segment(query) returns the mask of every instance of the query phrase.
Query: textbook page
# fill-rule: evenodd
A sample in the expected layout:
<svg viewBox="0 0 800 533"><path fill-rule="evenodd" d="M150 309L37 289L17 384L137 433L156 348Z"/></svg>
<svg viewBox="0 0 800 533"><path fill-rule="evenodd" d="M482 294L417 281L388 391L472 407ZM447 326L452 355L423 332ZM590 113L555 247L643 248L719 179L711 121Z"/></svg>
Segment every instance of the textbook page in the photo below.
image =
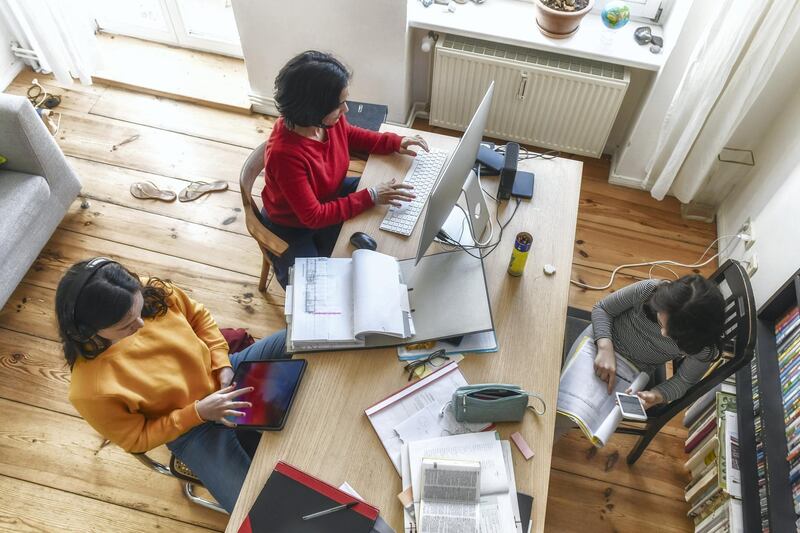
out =
<svg viewBox="0 0 800 533"><path fill-rule="evenodd" d="M445 533L449 532L470 533L479 533L480 527L480 463L476 461L424 459L422 463L421 482L422 488L419 522L419 533Z"/></svg>
<svg viewBox="0 0 800 533"><path fill-rule="evenodd" d="M355 337L361 339L370 334L380 334L404 338L411 335L407 324L409 307L407 294L401 294L400 272L397 260L393 257L366 249L360 249L353 252L353 330Z"/></svg>
<svg viewBox="0 0 800 533"><path fill-rule="evenodd" d="M352 279L353 273L351 258L297 258L294 267L291 303L292 327L291 341L297 345L346 343L352 345L354 340L353 329Z"/></svg>
<svg viewBox="0 0 800 533"><path fill-rule="evenodd" d="M616 353L617 366L616 370L617 378L614 391L609 395L607 384L594 374L594 361L597 351L595 341L589 337L585 337L563 371L558 395L557 412L567 416L574 421L598 448L605 445L622 420L622 413L616 402L615 392L624 392L630 388L633 393L640 391L647 385L650 376L640 371L630 362Z"/></svg>
<svg viewBox="0 0 800 533"><path fill-rule="evenodd" d="M501 445L495 432L481 432L412 442L408 444L410 469L415 511L418 511L421 493L421 476L423 459L442 459L479 461L481 465L480 488L481 497L497 494L507 494L509 490L507 473Z"/></svg>

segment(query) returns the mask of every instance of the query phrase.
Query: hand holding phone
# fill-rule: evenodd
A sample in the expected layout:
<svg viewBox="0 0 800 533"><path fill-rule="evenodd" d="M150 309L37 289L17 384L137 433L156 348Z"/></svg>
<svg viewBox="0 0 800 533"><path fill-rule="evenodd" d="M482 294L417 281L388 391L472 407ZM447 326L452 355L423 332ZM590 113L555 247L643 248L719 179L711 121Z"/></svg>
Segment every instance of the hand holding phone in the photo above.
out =
<svg viewBox="0 0 800 533"><path fill-rule="evenodd" d="M641 400L637 395L618 392L616 391L617 403L620 407L624 419L639 421L647 421L647 415Z"/></svg>

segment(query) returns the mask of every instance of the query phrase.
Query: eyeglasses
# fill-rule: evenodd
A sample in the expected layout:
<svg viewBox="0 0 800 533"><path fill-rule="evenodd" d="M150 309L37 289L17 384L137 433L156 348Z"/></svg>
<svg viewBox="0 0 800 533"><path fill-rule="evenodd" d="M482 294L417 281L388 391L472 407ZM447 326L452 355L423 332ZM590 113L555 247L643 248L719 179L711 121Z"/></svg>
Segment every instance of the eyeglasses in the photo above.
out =
<svg viewBox="0 0 800 533"><path fill-rule="evenodd" d="M409 372L408 381L412 380L415 374L416 370L430 364L431 367L437 368L442 366L449 361L450 357L447 356L444 349L440 349L425 357L408 363L404 367L404 371Z"/></svg>

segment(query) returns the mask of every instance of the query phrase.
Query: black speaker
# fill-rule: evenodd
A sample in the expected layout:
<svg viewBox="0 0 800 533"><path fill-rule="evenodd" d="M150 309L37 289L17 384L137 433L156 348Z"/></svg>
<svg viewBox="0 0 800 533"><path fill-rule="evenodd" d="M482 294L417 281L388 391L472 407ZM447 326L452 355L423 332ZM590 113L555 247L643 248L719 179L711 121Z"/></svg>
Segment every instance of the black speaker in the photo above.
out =
<svg viewBox="0 0 800 533"><path fill-rule="evenodd" d="M510 198L512 192L517 171L517 167L520 147L518 143L510 142L505 146L505 157L503 167L500 173L500 182L498 192L498 199L502 200L506 200Z"/></svg>

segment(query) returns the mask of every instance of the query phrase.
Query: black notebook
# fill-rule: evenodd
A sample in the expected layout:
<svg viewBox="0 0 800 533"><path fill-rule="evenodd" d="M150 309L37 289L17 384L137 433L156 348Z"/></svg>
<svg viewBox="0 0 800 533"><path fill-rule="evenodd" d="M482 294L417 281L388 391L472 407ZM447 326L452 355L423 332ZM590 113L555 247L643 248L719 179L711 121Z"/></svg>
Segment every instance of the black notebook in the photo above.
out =
<svg viewBox="0 0 800 533"><path fill-rule="evenodd" d="M239 529L239 533L371 533L379 513L378 509L350 495L283 462L279 462L268 479L265 485ZM352 502L357 502L355 506L308 520L302 517Z"/></svg>
<svg viewBox="0 0 800 533"><path fill-rule="evenodd" d="M352 101L346 101L349 109L346 115L347 122L355 126L374 131L378 131L388 115L388 107L384 105Z"/></svg>

